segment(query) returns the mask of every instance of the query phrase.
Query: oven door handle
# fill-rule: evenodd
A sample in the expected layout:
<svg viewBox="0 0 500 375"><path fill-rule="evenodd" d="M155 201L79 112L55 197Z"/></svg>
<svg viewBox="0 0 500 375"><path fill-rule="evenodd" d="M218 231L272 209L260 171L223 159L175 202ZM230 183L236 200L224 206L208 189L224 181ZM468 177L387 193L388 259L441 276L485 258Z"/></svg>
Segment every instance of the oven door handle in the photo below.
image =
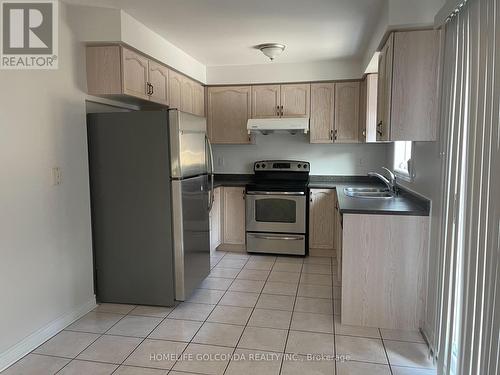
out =
<svg viewBox="0 0 500 375"><path fill-rule="evenodd" d="M305 195L305 192L286 192L281 191L277 192L261 191L247 191L246 194L249 195L276 195L295 196L301 196Z"/></svg>
<svg viewBox="0 0 500 375"><path fill-rule="evenodd" d="M252 236L259 239L270 240L285 240L296 241L303 240L303 237L299 237L283 236L270 236L262 235L252 234Z"/></svg>

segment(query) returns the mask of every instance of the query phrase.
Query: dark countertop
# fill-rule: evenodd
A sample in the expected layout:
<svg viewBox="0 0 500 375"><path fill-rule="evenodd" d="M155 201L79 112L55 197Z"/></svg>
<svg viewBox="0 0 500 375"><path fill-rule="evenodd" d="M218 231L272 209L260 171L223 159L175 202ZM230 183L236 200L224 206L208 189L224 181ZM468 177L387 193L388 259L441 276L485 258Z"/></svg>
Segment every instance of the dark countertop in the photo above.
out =
<svg viewBox="0 0 500 375"><path fill-rule="evenodd" d="M345 187L385 187L377 179L364 176L317 176L311 175L309 181L308 188L313 188L336 189L341 213L366 214L386 214L399 215L428 216L430 211L430 201L401 188L398 197L391 199L378 199L356 198L345 195L344 190ZM215 187L222 186L242 187L253 181L254 175L250 174L215 174Z"/></svg>
<svg viewBox="0 0 500 375"><path fill-rule="evenodd" d="M215 174L214 179L214 187L224 186L233 187L243 187L252 182L253 182L254 176L253 174Z"/></svg>

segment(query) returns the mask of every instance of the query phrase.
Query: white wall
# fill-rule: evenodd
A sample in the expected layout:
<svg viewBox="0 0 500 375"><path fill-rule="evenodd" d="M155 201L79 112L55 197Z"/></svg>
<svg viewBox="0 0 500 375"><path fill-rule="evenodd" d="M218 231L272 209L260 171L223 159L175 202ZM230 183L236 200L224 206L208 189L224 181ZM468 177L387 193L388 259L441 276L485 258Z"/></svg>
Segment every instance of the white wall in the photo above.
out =
<svg viewBox="0 0 500 375"><path fill-rule="evenodd" d="M405 27L412 26L426 26L424 25L432 26L434 23L434 17L444 4L446 0L389 0L389 7L388 22L391 27L397 27L401 26Z"/></svg>
<svg viewBox="0 0 500 375"><path fill-rule="evenodd" d="M150 56L195 79L206 84L206 67L201 63L138 21L122 10L87 6L72 5L68 7L71 27L81 40L88 43L117 42L125 43Z"/></svg>
<svg viewBox="0 0 500 375"><path fill-rule="evenodd" d="M429 27L433 25L436 13L440 10L446 0L388 0L385 7L381 11L377 25L375 28L363 58L362 65L365 69L374 53L377 49L382 40L384 35L388 30L395 29L401 29L411 27Z"/></svg>
<svg viewBox="0 0 500 375"><path fill-rule="evenodd" d="M203 83L206 83L206 67L185 52L168 41L126 13L121 10L121 41L164 63L181 72Z"/></svg>
<svg viewBox="0 0 500 375"><path fill-rule="evenodd" d="M264 64L253 65L211 66L207 66L207 84L242 84L263 83L312 81L350 79L361 78L363 74L363 70L360 61L342 60L333 60L329 61L324 61L304 63L281 63L271 62Z"/></svg>
<svg viewBox="0 0 500 375"><path fill-rule="evenodd" d="M67 7L68 22L75 35L78 35L78 39L94 42L119 42L121 39L121 12L117 9L94 7L72 5Z"/></svg>
<svg viewBox="0 0 500 375"><path fill-rule="evenodd" d="M24 350L20 346L7 350L25 339L26 349L38 339L30 335L56 321L62 322L90 309L95 303L93 283L86 134L84 84L85 80L84 51L81 44L77 44L67 22L66 5L60 3L59 70L0 71L0 178L0 247L1 251L0 274L0 369ZM51 168L58 165L62 170L63 184L52 187ZM38 332L40 338L48 332Z"/></svg>
<svg viewBox="0 0 500 375"><path fill-rule="evenodd" d="M253 162L258 160L273 159L288 159L309 161L311 165L311 174L318 175L364 175L369 172L384 166L387 160L387 144L309 144L308 135L291 135L287 133L277 133L269 135L256 135L256 145L214 145L214 161L216 173L253 173Z"/></svg>
<svg viewBox="0 0 500 375"><path fill-rule="evenodd" d="M435 287L438 283L436 279L436 273L433 271L438 260L439 248L439 240L441 217L442 188L441 183L442 174L441 165L442 161L439 154L439 142L413 142L412 159L415 177L412 182L398 181L401 185L431 200L431 224L429 256L428 262L429 266L426 315L423 328L430 342L434 342L435 307L437 302L437 291ZM392 167L393 162L394 147L392 143L389 147L387 155L388 159L386 163Z"/></svg>

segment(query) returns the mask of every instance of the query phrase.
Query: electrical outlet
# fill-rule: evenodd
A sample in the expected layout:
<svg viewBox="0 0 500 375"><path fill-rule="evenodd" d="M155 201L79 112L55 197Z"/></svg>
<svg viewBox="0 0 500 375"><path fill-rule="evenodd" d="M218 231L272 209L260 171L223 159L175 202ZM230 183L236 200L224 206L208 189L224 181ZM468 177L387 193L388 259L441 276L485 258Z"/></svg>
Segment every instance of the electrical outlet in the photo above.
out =
<svg viewBox="0 0 500 375"><path fill-rule="evenodd" d="M52 185L55 186L60 185L62 182L62 175L61 168L59 167L53 167L52 170Z"/></svg>

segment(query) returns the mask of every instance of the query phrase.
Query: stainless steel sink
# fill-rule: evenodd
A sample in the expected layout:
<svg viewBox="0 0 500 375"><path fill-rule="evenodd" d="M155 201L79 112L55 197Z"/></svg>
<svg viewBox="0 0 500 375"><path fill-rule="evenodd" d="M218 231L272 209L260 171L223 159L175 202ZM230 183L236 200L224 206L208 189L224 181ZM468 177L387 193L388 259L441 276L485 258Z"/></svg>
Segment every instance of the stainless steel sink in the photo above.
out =
<svg viewBox="0 0 500 375"><path fill-rule="evenodd" d="M378 199L390 199L395 196L387 189L379 188L353 188L347 187L349 188L344 188L344 193L348 196L357 198Z"/></svg>

